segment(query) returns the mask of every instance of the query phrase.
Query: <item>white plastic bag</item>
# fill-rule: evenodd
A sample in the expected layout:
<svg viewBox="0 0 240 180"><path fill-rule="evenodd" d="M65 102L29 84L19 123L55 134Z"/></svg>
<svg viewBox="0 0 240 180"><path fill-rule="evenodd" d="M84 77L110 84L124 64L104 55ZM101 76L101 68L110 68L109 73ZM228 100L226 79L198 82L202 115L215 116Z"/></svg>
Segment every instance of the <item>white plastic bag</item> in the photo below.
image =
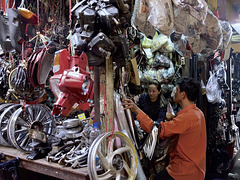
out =
<svg viewBox="0 0 240 180"><path fill-rule="evenodd" d="M221 97L221 91L218 83L218 79L216 74L211 72L210 71L210 76L208 80L208 82L206 86L206 92L207 98L209 102L214 104L217 103L221 102L222 98Z"/></svg>

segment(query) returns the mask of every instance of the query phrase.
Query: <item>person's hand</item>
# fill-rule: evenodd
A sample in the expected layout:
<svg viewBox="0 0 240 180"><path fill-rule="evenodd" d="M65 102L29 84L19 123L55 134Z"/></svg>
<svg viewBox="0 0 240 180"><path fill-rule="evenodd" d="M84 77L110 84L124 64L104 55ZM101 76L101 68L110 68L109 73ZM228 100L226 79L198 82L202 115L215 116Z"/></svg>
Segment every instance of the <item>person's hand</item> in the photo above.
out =
<svg viewBox="0 0 240 180"><path fill-rule="evenodd" d="M137 115L140 111L140 109L132 100L128 99L123 99L123 101L122 105L124 106L124 110L129 109Z"/></svg>

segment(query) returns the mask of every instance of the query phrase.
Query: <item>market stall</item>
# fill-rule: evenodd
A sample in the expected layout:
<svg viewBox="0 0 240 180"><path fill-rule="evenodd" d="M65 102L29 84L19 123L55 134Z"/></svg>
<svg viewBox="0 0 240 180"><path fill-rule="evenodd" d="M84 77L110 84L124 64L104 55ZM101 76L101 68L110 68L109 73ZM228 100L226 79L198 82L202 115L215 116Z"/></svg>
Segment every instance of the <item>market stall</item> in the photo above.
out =
<svg viewBox="0 0 240 180"><path fill-rule="evenodd" d="M202 93L196 104L205 113L208 136L208 147L207 156L209 160L209 173L215 173L223 174L229 172L229 164L233 156L231 152L231 143L235 143L238 151L239 145L238 138L238 128L231 110L232 98L231 93L231 60L232 54L230 44L232 33L232 27L228 22L219 20L217 15L208 9L208 4L202 0L196 0L191 3L177 0L146 1L142 0L130 1L73 1L39 0L33 3L29 0L15 1L9 1L1 3L0 24L0 58L1 62L0 71L0 96L1 100L0 109L0 151L6 155L5 162L19 156L19 167L61 179L119 179L123 177L129 179L142 179L153 176L167 165L169 144L162 146L163 153L159 164L152 160L153 149L150 153L143 150L143 137L147 135L138 125L134 116L129 110L124 110L121 104L123 99L128 98L139 104L139 96L145 92L151 80L155 79L160 82L162 91L159 103L161 107L167 107L168 112L173 116L178 112L180 107L172 101L172 95L177 79L183 76L189 76L202 83ZM227 160L224 167L215 156L217 150Z"/></svg>

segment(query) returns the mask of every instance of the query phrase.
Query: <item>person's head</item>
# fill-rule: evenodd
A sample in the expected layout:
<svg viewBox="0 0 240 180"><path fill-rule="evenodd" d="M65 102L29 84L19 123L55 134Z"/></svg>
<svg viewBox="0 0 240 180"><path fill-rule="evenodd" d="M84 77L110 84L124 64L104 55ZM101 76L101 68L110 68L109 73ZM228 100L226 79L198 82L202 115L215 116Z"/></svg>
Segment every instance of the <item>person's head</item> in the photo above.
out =
<svg viewBox="0 0 240 180"><path fill-rule="evenodd" d="M174 101L178 103L184 98L186 97L188 100L194 102L198 98L201 88L201 87L200 83L196 80L192 78L188 77L181 77L177 82L177 90L174 97Z"/></svg>
<svg viewBox="0 0 240 180"><path fill-rule="evenodd" d="M158 81L154 79L155 80L151 80L149 83L148 88L148 93L152 102L156 101L158 97L161 92L161 85Z"/></svg>

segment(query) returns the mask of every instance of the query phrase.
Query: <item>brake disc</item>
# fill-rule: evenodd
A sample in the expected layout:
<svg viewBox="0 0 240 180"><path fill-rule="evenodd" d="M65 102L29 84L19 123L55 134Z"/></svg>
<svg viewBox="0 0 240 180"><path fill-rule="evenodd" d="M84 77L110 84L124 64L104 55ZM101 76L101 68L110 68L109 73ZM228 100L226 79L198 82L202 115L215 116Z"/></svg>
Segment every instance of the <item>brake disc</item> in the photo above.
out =
<svg viewBox="0 0 240 180"><path fill-rule="evenodd" d="M137 154L134 146L130 139L124 134L118 131L117 131L112 134L112 132L108 132L101 135L94 141L90 148L88 156L88 167L89 175L91 180L100 179L98 180L110 179L114 179L118 180L122 179L135 180L137 172ZM100 160L100 167L96 169L96 160Z"/></svg>
<svg viewBox="0 0 240 180"><path fill-rule="evenodd" d="M22 151L29 152L33 151L32 150L32 146L29 144L33 141L32 140L29 136L29 132L32 127L33 124L39 124L43 127L41 131L46 134L47 137L52 134L53 130L54 130L55 124L53 116L51 114L51 110L46 106L41 104L37 104L35 105L27 105L23 108L21 107L14 112L8 122L7 135L10 142L18 149Z"/></svg>
<svg viewBox="0 0 240 180"><path fill-rule="evenodd" d="M22 106L19 104L12 104L4 110L2 114L1 112L0 119L0 144L6 146L11 146L11 142L8 140L7 135L7 125L10 118L13 113L20 107Z"/></svg>

